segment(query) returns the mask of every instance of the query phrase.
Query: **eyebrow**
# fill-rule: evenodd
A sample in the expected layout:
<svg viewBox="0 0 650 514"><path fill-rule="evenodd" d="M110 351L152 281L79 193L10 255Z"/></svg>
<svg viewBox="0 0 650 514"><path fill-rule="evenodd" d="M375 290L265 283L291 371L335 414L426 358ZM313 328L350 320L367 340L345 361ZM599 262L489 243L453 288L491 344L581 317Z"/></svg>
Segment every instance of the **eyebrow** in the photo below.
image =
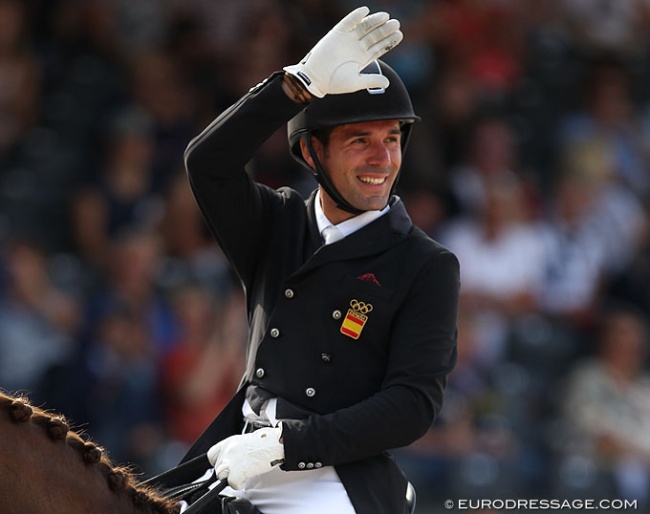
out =
<svg viewBox="0 0 650 514"><path fill-rule="evenodd" d="M374 131L368 130L354 130L344 136L346 137L352 137L365 136L369 135ZM401 131L400 127L394 127L389 130L389 134L399 134L402 132Z"/></svg>

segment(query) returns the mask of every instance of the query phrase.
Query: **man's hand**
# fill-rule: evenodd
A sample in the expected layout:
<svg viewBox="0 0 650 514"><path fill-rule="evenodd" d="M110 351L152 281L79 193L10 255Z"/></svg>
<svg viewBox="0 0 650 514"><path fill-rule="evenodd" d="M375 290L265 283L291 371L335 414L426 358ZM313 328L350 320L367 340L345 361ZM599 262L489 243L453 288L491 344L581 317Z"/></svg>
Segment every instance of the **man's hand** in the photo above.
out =
<svg viewBox="0 0 650 514"><path fill-rule="evenodd" d="M207 453L210 463L214 466L217 477L221 480L227 479L230 486L235 489L242 489L248 479L266 473L284 462L284 448L280 440L282 431L281 427L269 427L260 429L248 434L236 435L226 438L210 448Z"/></svg>
<svg viewBox="0 0 650 514"><path fill-rule="evenodd" d="M285 67L284 70L298 79L311 94L320 98L328 94L351 93L362 89L385 88L389 85L388 78L378 74L360 74L361 70L401 42L403 35L399 29L400 25L397 20L389 19L389 15L384 12L369 14L368 7L360 7L351 12L329 31L298 64Z"/></svg>

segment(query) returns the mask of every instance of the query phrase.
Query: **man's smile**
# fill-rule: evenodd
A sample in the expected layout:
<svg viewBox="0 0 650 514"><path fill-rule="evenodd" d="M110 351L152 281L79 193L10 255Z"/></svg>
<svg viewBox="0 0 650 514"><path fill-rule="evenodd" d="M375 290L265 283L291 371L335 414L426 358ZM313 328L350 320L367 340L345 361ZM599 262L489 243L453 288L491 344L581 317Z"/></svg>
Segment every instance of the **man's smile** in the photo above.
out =
<svg viewBox="0 0 650 514"><path fill-rule="evenodd" d="M365 176L357 176L358 180L366 184L375 185L381 185L385 183L388 177L387 176L375 177L371 176L367 176L363 175Z"/></svg>

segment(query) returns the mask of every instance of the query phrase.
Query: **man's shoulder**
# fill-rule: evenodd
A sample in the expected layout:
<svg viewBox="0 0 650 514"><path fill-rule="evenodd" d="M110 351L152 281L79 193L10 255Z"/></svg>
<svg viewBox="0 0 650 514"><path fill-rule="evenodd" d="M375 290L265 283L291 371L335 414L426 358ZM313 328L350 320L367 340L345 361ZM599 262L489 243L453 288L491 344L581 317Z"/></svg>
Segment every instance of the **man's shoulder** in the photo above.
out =
<svg viewBox="0 0 650 514"><path fill-rule="evenodd" d="M417 226L413 225L408 235L408 239L415 245L421 248L425 252L431 254L441 254L448 253L453 255L452 251L442 243L429 235Z"/></svg>
<svg viewBox="0 0 650 514"><path fill-rule="evenodd" d="M398 196L394 195L391 201L391 209L389 212L390 224L393 231L399 233L403 238L403 243L408 249L408 253L412 255L422 255L426 257L432 257L437 255L448 254L455 257L454 253L442 243L428 234L412 223L404 204Z"/></svg>

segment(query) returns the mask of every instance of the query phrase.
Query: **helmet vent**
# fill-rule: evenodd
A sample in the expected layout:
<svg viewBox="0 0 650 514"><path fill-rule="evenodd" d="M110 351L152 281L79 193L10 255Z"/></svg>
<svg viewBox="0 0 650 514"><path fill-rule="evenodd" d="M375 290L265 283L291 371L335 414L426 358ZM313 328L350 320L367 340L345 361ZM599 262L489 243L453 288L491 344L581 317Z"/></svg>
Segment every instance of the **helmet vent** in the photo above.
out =
<svg viewBox="0 0 650 514"><path fill-rule="evenodd" d="M367 74L374 74L383 75L381 68L377 60L374 60L365 67L362 71L362 73ZM377 95L378 94L384 94L387 90L384 88L368 88L367 90L369 94Z"/></svg>

